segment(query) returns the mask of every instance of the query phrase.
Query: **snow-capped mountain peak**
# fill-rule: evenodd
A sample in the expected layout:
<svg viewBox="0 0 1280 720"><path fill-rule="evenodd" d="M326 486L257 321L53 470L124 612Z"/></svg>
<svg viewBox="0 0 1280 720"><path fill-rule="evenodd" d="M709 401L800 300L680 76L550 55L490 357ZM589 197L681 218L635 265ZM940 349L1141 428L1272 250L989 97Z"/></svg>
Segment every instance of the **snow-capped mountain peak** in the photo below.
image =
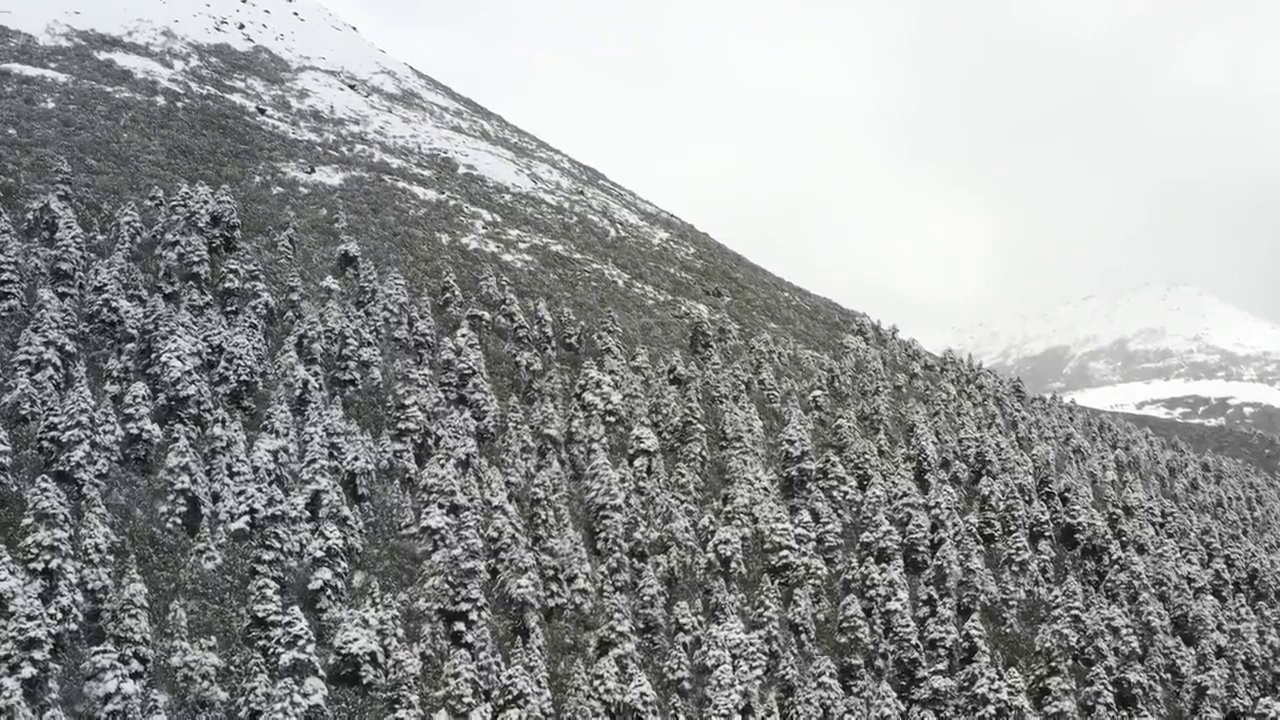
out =
<svg viewBox="0 0 1280 720"><path fill-rule="evenodd" d="M1090 296L1041 314L1022 317L1007 323L989 323L954 333L949 345L989 364L1011 362L1063 347L1073 354L1082 354L1123 343L1131 350L1162 351L1180 355L1219 351L1240 355L1269 354L1280 355L1280 325L1266 321L1229 304L1194 286L1149 284L1115 296Z"/></svg>
<svg viewBox="0 0 1280 720"><path fill-rule="evenodd" d="M1111 296L1090 296L1047 312L1003 322L990 322L967 331L955 331L948 346L972 356L996 370L1020 376L1031 391L1055 391L1084 406L1206 424L1247 423L1267 429L1280 422L1280 326L1251 314L1193 286L1151 284Z"/></svg>

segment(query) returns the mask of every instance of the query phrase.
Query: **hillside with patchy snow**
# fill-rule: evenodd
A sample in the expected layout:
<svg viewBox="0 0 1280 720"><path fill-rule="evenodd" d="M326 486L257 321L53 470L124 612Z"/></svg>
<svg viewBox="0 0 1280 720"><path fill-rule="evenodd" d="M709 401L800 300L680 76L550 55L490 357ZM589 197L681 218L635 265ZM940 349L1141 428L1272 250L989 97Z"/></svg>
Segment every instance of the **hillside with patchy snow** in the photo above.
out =
<svg viewBox="0 0 1280 720"><path fill-rule="evenodd" d="M386 56L318 3L301 0L250 0L212 4L190 0L131 0L108 3L57 0L19 4L0 21L49 45L76 43L76 30L106 34L147 49L138 54L117 50L94 54L137 76L183 94L217 93L245 107L262 110L263 122L298 138L314 142L339 140L348 151L384 161L393 166L414 168L425 154L440 154L456 160L462 172L476 175L508 191L535 195L551 203L585 211L605 228L617 223L653 243L665 242L665 234L646 224L639 215L659 212L656 208L486 112L411 67ZM204 46L223 45L244 52L268 51L290 65L276 78L234 73L203 55ZM339 184L355 173L339 165L321 165L299 178L311 183ZM51 70L9 63L7 72L46 74ZM413 184L408 189L432 199L434 192ZM226 84L209 83L211 74ZM75 80L61 72L58 79Z"/></svg>
<svg viewBox="0 0 1280 720"><path fill-rule="evenodd" d="M996 369L1021 376L1029 389L1039 392L1058 392L1083 406L1203 424L1250 424L1272 429L1280 403L1280 327L1230 305L1195 287L1148 285L1115 297L1089 297L1042 314L955 332L948 345Z"/></svg>
<svg viewBox="0 0 1280 720"><path fill-rule="evenodd" d="M0 194L21 196L22 182L47 177L56 155L68 159L99 207L132 195L140 178L222 185L260 204L263 230L294 222L313 243L331 243L329 217L339 210L375 238L375 251L413 258L413 269L464 258L461 268L471 282L490 264L528 292L564 294L590 313L617 292L640 334L663 333L691 314L720 314L741 325L798 335L820 345L861 317L776 278L681 221L412 67L388 57L314 0L250 0L209 3L202 0L126 0L116 3L55 0L12 4L0 16L0 128Z"/></svg>

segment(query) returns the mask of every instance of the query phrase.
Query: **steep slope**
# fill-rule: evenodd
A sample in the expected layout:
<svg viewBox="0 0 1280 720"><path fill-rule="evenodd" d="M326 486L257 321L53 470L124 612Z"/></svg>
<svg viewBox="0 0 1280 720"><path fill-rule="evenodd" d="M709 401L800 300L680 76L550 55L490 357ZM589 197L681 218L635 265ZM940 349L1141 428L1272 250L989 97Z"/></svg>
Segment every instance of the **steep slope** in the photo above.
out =
<svg viewBox="0 0 1280 720"><path fill-rule="evenodd" d="M1280 327L1235 308L1194 287L1149 285L1112 298L1091 297L1056 309L1049 313L955 332L949 344L998 370L1019 375L1033 392L1058 392L1087 407L1207 424L1243 424L1274 432L1280 428Z"/></svg>
<svg viewBox="0 0 1280 720"><path fill-rule="evenodd" d="M5 34L1 112L12 116L0 179L0 578L0 716L366 718L1276 717L1280 708L1280 489L1271 477L1025 388L953 354L935 357L883 327L789 287L638 201L630 208L683 246L650 243L632 226L602 232L591 215L423 154L402 166L343 154L345 147L296 139L279 111L190 86L258 76L287 87L306 58L196 43L184 20L206 10L157 0L187 34L142 45L115 35L71 33L52 46ZM166 61L164 43L178 47L184 79L145 82L99 53ZM340 184L296 181L281 166L328 147L345 173ZM495 245L512 229L539 234L521 263L468 238L478 208ZM607 270L648 268L641 282L668 295L655 298ZM337 134L354 127L340 117L299 115ZM452 95L469 115L519 133ZM304 22L317 18L301 3L283 3ZM394 144L366 135L391 158Z"/></svg>
<svg viewBox="0 0 1280 720"><path fill-rule="evenodd" d="M170 183L185 180L227 185L261 207L254 222L277 227L291 218L306 235L321 234L330 211L342 207L353 224L380 229L373 252L410 255L409 281L435 261L480 257L503 268L518 287L540 291L551 276L581 311L606 304L628 308L628 333L662 334L687 312L723 312L753 328L777 327L819 343L848 324L850 314L757 268L690 227L417 71L382 54L312 0L250 0L212 4L197 0L134 0L103 4L54 0L19 4L0 17L0 119L10 131L0 134L0 169L7 178L48 177L51 151L68 158L99 203L125 198L139 176ZM457 263L459 271L473 281L479 276L475 262ZM302 202L275 202L307 193Z"/></svg>

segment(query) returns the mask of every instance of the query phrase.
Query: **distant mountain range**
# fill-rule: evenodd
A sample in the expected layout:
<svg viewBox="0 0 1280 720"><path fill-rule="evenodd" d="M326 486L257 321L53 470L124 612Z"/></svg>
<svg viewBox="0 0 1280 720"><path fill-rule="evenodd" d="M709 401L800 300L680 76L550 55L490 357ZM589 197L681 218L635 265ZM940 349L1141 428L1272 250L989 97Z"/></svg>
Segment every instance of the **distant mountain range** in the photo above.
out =
<svg viewBox="0 0 1280 720"><path fill-rule="evenodd" d="M1280 326L1241 310L1194 286L1152 284L1112 297L1091 296L1045 313L953 332L944 345L970 355L994 369L1020 376L1030 391L1055 392L1086 407L1203 424L1244 425L1272 432L1280 430Z"/></svg>

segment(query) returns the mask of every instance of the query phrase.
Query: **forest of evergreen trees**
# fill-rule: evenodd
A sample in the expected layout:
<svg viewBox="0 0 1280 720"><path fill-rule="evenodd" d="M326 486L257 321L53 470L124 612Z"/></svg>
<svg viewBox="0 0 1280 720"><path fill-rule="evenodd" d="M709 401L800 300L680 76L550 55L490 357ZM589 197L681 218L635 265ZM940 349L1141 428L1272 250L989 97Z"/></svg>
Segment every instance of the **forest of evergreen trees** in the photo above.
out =
<svg viewBox="0 0 1280 720"><path fill-rule="evenodd" d="M785 337L747 336L728 321L695 314L681 347L646 347L626 337L607 308L577 317L566 302L523 297L491 270L464 284L444 268L431 288L409 287L394 264L362 254L361 233L334 210L331 243L314 243L287 226L272 237L245 237L231 193L201 185L162 189L108 214L81 205L65 165L50 191L0 215L0 714L14 718L951 718L1280 718L1280 497L1274 479L1238 462L1198 454L1114 419L1022 391L1021 385L954 356L935 357L873 323L854 323L835 354L816 353Z"/></svg>

